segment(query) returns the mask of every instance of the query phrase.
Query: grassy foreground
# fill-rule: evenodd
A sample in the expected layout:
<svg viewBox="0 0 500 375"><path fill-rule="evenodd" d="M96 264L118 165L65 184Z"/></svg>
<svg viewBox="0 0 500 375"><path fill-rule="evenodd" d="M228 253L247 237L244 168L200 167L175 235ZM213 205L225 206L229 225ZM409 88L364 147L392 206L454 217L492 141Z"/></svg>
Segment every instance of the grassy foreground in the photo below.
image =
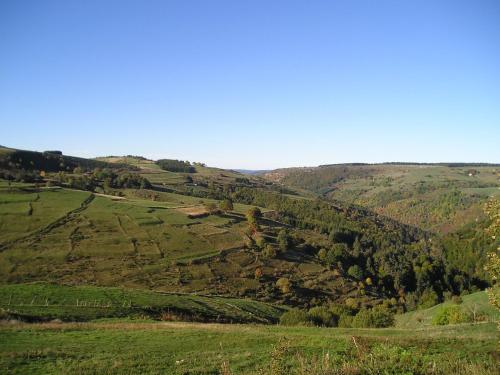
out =
<svg viewBox="0 0 500 375"><path fill-rule="evenodd" d="M269 374L496 374L495 346L498 339L494 324L490 323L413 330L399 329L338 329L249 325L233 325L167 322L129 322L109 320L89 323L46 323L42 324L4 323L0 325L0 372L18 374L252 374L259 373Z"/></svg>

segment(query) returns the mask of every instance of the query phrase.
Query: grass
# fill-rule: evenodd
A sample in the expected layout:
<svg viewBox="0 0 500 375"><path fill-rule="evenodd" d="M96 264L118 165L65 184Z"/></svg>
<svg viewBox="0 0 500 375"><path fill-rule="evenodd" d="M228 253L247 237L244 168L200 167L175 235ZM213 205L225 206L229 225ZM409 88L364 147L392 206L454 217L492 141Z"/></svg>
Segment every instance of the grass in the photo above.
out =
<svg viewBox="0 0 500 375"><path fill-rule="evenodd" d="M39 189L23 187L0 188L0 246L4 247L0 254L0 282L21 282L41 280L64 282L79 282L106 285L122 285L132 287L160 287L166 285L176 285L175 277L169 269L176 260L188 261L204 256L218 254L221 250L243 246L244 225L238 223L239 218L216 216L192 219L188 217L188 212L183 212L182 207L203 207L199 199L168 193L161 193L162 200L153 202L144 198L135 197L132 191L127 191L127 199L114 201L111 197L96 196L81 208L83 202L91 197L90 193L67 189ZM250 206L236 205L236 211L245 211Z"/></svg>
<svg viewBox="0 0 500 375"><path fill-rule="evenodd" d="M459 305L465 311L470 313L475 312L478 318L485 321L490 321L494 322L500 320L500 312L497 310L489 303L487 294L484 292L478 292L463 296L462 301ZM454 302L449 301L444 303L439 304L427 309L413 311L400 315L396 315L396 326L403 328L423 328L431 325L433 319L440 309L446 306L450 306Z"/></svg>
<svg viewBox="0 0 500 375"><path fill-rule="evenodd" d="M332 368L345 361L351 362L352 373L366 374L370 372L354 371L356 365L363 361L365 366L375 366L374 360L379 360L384 370L371 373L401 374L400 369L416 366L422 370L439 367L446 363L464 361L480 367L482 371L476 374L493 374L496 362L492 354L495 349L496 335L492 324L469 326L436 328L431 330L375 329L361 329L289 328L276 326L203 324L187 323L154 323L104 322L77 324L4 324L0 326L0 367L5 373L18 374L58 374L62 373L83 374L129 374L133 373L150 374L220 374L223 362L233 374L255 374L261 368L271 374L297 373L305 359L320 358L322 363L328 361ZM286 342L285 347L280 351L280 343ZM308 374L320 374L309 369ZM280 368L290 370L279 373ZM422 371L405 373L430 373Z"/></svg>
<svg viewBox="0 0 500 375"><path fill-rule="evenodd" d="M265 323L276 322L284 309L274 305L243 299L181 294L168 294L149 291L118 288L103 288L91 286L65 286L42 283L7 285L0 286L0 309L10 317L31 321L45 321L53 319L59 319L67 321L88 321L103 318L136 318L163 320L182 320L222 322L244 322Z"/></svg>
<svg viewBox="0 0 500 375"><path fill-rule="evenodd" d="M37 188L32 184L0 189L0 259L0 283L23 283L41 281L72 285L84 284L158 290L163 291L202 292L207 294L244 295L259 299L258 291L266 292L261 284L255 280L254 271L262 263L256 255L244 249L244 236L247 226L243 214L251 206L235 204L235 211L227 215L214 215L198 218L189 218L190 211L205 210L203 203L218 201L168 193L158 192L154 201L148 198L149 191L126 190L124 199L117 200L111 196L92 195L88 192L62 188L53 189ZM271 268L263 268L267 276L265 282L270 285L274 283L276 269L289 269L294 266L289 260L275 260ZM217 257L225 251L238 251L242 254L230 254L222 261ZM194 263L205 263L203 272L193 272Z"/></svg>
<svg viewBox="0 0 500 375"><path fill-rule="evenodd" d="M56 220L64 216L69 212L79 207L85 199L89 197L90 193L86 192L81 192L61 190L47 190L18 188L12 189L0 189L0 243L14 240L41 229Z"/></svg>

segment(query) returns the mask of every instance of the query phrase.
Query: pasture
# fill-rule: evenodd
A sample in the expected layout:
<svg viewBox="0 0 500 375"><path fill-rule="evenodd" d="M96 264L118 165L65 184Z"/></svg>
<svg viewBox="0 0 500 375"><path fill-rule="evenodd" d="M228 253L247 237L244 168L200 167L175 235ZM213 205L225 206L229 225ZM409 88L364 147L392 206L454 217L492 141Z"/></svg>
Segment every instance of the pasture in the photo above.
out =
<svg viewBox="0 0 500 375"><path fill-rule="evenodd" d="M117 285L158 287L167 284L175 284L179 276L175 271L163 272L178 260L184 261L217 254L224 249L243 247L243 232L245 228L241 214L250 206L236 205L234 215L210 216L190 219L189 210L202 210L207 200L167 193L156 193L161 197L157 202L136 196L133 191L126 191L124 200L75 190L56 188L38 188L28 185L12 187L3 187L0 191L0 249L0 279L4 282L15 282L37 280L57 280L61 282L71 282L96 283L102 285Z"/></svg>
<svg viewBox="0 0 500 375"><path fill-rule="evenodd" d="M90 323L52 323L40 324L4 323L0 325L0 368L10 374L127 374L131 373L152 374L306 374L496 374L495 349L497 338L494 324L454 326L422 330L388 329L351 329L298 327L292 328L278 326L183 323L169 322L163 323L119 321L98 321Z"/></svg>

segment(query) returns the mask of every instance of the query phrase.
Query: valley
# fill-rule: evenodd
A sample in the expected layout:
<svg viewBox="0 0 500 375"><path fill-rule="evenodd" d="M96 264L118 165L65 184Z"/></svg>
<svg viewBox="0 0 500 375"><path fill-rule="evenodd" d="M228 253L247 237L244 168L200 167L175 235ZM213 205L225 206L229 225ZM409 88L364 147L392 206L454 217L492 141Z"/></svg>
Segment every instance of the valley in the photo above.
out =
<svg viewBox="0 0 500 375"><path fill-rule="evenodd" d="M283 373L297 373L302 366L315 366L319 374L331 367L343 373L368 371L370 358L377 356L379 364L412 373L427 373L430 362L437 373L494 373L494 323L500 318L482 290L491 285L491 276L485 270L487 254L495 251L499 239L488 231L496 221L484 209L484 204L498 196L498 173L495 166L474 166L474 177L466 174L473 166L343 166L282 170L250 175L177 160L155 161L136 156L78 159L55 152L42 153L3 148L0 153L0 302L1 366L21 374L23 370L57 373L70 367L74 373L87 373L91 367L97 372L120 373L133 366L145 373L223 373L228 370L246 374L267 366L283 366ZM99 354L92 350L127 333L141 349L138 354L117 355L108 349ZM145 351L155 352L167 335L180 344L154 356L154 364L144 360ZM197 337L208 335L206 350L193 352ZM72 337L77 346L63 351L55 348ZM27 332L37 332L39 340L26 345ZM132 354L131 343L122 341L119 350ZM210 365L202 371L203 359ZM100 357L98 367L91 358ZM255 343L264 339L265 348Z"/></svg>

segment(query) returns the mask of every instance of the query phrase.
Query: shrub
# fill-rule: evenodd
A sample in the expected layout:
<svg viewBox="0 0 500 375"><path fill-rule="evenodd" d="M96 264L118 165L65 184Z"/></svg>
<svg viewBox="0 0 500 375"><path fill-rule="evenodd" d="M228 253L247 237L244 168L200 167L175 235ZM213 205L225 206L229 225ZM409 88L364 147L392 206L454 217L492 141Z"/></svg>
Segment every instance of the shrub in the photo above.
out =
<svg viewBox="0 0 500 375"><path fill-rule="evenodd" d="M272 258L276 257L277 253L275 249L272 244L267 244L264 249L263 251L263 255L267 258Z"/></svg>
<svg viewBox="0 0 500 375"><path fill-rule="evenodd" d="M350 267L349 266L348 272L347 270L348 275L352 277L357 280L361 280L363 277L363 273L361 269L358 265L354 265Z"/></svg>
<svg viewBox="0 0 500 375"><path fill-rule="evenodd" d="M261 235L256 235L254 238L255 243L258 248L260 249L264 249L266 246L267 242L266 238Z"/></svg>
<svg viewBox="0 0 500 375"><path fill-rule="evenodd" d="M352 322L353 327L358 328L380 328L392 326L394 323L394 316L392 312L386 308L378 306L371 309L362 309L357 313Z"/></svg>
<svg viewBox="0 0 500 375"><path fill-rule="evenodd" d="M327 253L326 249L322 248L321 248L317 254L318 258L322 261L326 259Z"/></svg>
<svg viewBox="0 0 500 375"><path fill-rule="evenodd" d="M233 202L229 199L223 199L225 200L221 201L219 205L220 209L226 212L231 211L234 209Z"/></svg>
<svg viewBox="0 0 500 375"><path fill-rule="evenodd" d="M433 289L429 288L425 290L424 291L419 300L419 306L418 304L419 309L425 309L434 306L439 303L439 299L437 294Z"/></svg>
<svg viewBox="0 0 500 375"><path fill-rule="evenodd" d="M281 291L281 292L285 294L290 292L292 285L289 279L287 278L281 278L277 280L276 285Z"/></svg>
<svg viewBox="0 0 500 375"><path fill-rule="evenodd" d="M338 317L333 314L327 307L323 306L318 306L310 309L307 315L309 319L313 324L317 326L332 327L336 327L338 324Z"/></svg>
<svg viewBox="0 0 500 375"><path fill-rule="evenodd" d="M448 306L444 306L439 309L433 319L431 324L438 325L459 324L461 323L472 322L473 320L472 316L464 311L460 306L456 305L452 305Z"/></svg>
<svg viewBox="0 0 500 375"><path fill-rule="evenodd" d="M358 309L359 305L359 302L354 298L350 297L345 300L345 304L348 308L353 309Z"/></svg>
<svg viewBox="0 0 500 375"><path fill-rule="evenodd" d="M297 309L292 309L282 314L280 318L280 324L283 325L290 326L303 325L307 326L311 324L308 318L308 314L305 311Z"/></svg>
<svg viewBox="0 0 500 375"><path fill-rule="evenodd" d="M349 328L353 326L353 321L354 317L346 313L344 313L340 315L338 323L338 327L345 328Z"/></svg>

